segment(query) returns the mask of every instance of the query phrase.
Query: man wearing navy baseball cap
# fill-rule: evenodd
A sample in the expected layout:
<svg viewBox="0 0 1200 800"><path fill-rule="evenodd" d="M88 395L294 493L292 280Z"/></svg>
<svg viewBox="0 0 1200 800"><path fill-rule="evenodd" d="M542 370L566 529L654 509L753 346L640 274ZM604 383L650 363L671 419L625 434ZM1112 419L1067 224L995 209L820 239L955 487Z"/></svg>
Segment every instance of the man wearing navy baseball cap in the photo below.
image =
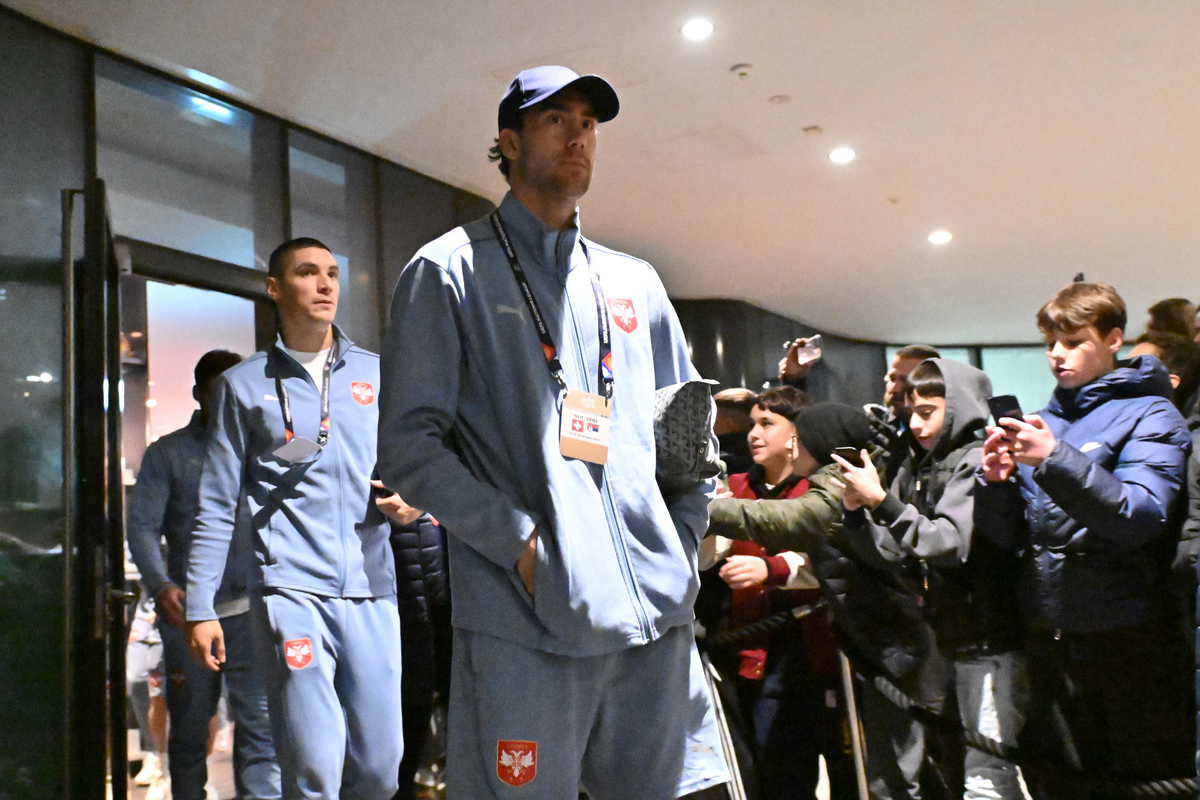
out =
<svg viewBox="0 0 1200 800"><path fill-rule="evenodd" d="M654 391L697 377L678 321L656 272L644 261L599 245L581 235L577 203L588 190L596 157L597 125L618 116L619 98L605 79L546 65L520 73L500 100L496 142L490 153L511 188L494 214L451 231L422 248L404 270L396 288L383 356L379 467L384 483L443 522L449 535L455 631L447 767L448 797L575 800L582 789L593 800L722 797L727 770L692 633L692 605L697 589L696 548L707 527L707 503L714 481L664 495L655 480Z"/></svg>

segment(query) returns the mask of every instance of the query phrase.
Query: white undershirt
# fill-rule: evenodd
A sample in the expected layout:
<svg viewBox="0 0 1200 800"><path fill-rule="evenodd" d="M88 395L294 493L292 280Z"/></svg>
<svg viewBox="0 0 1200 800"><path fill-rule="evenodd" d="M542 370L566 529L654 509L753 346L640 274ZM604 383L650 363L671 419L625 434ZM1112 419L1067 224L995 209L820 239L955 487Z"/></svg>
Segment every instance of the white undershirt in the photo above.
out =
<svg viewBox="0 0 1200 800"><path fill-rule="evenodd" d="M322 384L324 363L328 356L331 348L327 348L318 352L312 353L293 350L284 345L283 350L301 365L310 375L319 391Z"/></svg>

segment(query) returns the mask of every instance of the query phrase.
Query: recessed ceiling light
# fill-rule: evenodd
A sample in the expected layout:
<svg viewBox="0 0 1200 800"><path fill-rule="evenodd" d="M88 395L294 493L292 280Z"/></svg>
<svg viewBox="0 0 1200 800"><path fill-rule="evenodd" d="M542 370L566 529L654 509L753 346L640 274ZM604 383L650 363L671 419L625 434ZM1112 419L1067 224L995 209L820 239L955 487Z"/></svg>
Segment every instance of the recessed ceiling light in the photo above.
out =
<svg viewBox="0 0 1200 800"><path fill-rule="evenodd" d="M684 37L692 41L702 41L708 38L713 33L714 27L712 22L707 19L698 17L687 21L681 28L681 32Z"/></svg>
<svg viewBox="0 0 1200 800"><path fill-rule="evenodd" d="M952 237L951 233L945 230L939 230L929 234L928 241L936 245L943 245L951 241Z"/></svg>
<svg viewBox="0 0 1200 800"><path fill-rule="evenodd" d="M856 155L855 151L848 147L839 147L832 151L829 156L831 161L838 164L845 164L849 163L855 159Z"/></svg>

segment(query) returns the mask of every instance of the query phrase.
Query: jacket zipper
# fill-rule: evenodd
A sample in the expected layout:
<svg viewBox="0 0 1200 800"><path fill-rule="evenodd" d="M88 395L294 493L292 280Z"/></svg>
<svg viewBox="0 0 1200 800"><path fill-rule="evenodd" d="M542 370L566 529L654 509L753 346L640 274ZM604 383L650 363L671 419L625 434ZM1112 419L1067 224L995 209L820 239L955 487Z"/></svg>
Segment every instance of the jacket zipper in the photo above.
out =
<svg viewBox="0 0 1200 800"><path fill-rule="evenodd" d="M608 480L607 465L602 468L601 494L603 499L606 521L620 565L633 608L637 617L640 631L645 643L653 640L653 631L637 585L630 561L628 551L618 524L615 503ZM582 335L572 300L569 292L564 291L567 309L574 332L574 349L580 374L584 376L589 375L582 347ZM592 387L586 376L583 380L583 386Z"/></svg>

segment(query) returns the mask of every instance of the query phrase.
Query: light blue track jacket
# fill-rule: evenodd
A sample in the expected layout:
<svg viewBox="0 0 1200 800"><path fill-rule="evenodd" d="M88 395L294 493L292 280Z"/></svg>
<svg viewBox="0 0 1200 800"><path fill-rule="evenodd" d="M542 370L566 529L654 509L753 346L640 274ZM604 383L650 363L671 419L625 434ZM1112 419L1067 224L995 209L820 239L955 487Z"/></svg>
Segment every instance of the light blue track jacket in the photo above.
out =
<svg viewBox="0 0 1200 800"><path fill-rule="evenodd" d="M379 357L356 346L335 325L333 341L338 353L331 374L329 441L322 451L303 464L287 463L272 454L285 443L285 429L275 383L277 367L288 391L296 435L316 442L320 425L320 390L306 370L283 351L281 340L269 352L258 352L218 378L201 481L199 512L188 564L187 615L190 621L214 619L213 596L220 582L233 529L239 493L244 489L252 522L256 568L251 571L251 585L299 590L326 597L383 597L395 595L394 563L389 544L389 524L373 502L369 481L376 463L379 374Z"/></svg>
<svg viewBox="0 0 1200 800"><path fill-rule="evenodd" d="M201 471L205 454L206 432L198 410L185 427L165 435L149 445L145 452L129 504L126 527L129 549L150 594L155 596L164 584L170 582L186 588L190 534L197 515ZM222 581L215 597L215 605L220 606L245 596L250 557L246 514L239 514ZM163 554L162 541L166 539L166 559Z"/></svg>
<svg viewBox="0 0 1200 800"><path fill-rule="evenodd" d="M394 295L383 360L379 445L381 475L407 502L434 515L449 533L454 625L550 652L583 657L650 642L676 626L690 622L697 587L696 544L707 528L707 502L716 482L704 482L688 493L664 500L657 486L652 422L655 389L698 377L679 323L656 272L645 262L583 239L577 228L548 233L540 221L509 194L499 210L555 342L569 387L598 393L598 318L588 265L599 275L611 314L614 388L610 449L606 467L564 458L559 452L558 390L547 366L533 320L487 218L456 229L422 248L402 273ZM527 594L514 567L535 524L539 530L535 596Z"/></svg>

